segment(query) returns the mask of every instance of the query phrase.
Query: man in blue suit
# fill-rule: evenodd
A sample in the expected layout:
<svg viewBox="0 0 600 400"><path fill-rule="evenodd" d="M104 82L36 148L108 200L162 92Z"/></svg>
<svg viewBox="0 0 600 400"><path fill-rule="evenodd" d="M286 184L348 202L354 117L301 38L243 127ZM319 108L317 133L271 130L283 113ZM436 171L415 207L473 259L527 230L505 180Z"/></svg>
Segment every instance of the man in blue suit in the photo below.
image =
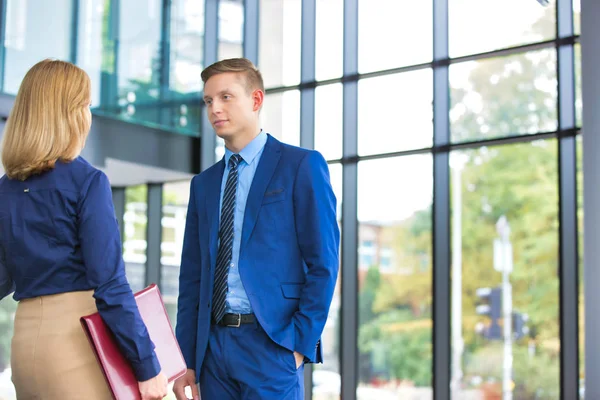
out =
<svg viewBox="0 0 600 400"><path fill-rule="evenodd" d="M225 140L225 158L192 179L181 265L176 335L188 367L187 374L175 382L174 391L178 400L186 399L185 387L191 387L194 398L198 398L197 381L203 400L304 399L303 364L322 362L321 337L327 317L338 273L339 251L339 231L336 219L336 200L330 183L328 166L320 153L284 144L260 130L259 115L264 99L264 88L261 74L248 59L228 59L216 63L203 70L204 96L208 117L217 135Z"/></svg>

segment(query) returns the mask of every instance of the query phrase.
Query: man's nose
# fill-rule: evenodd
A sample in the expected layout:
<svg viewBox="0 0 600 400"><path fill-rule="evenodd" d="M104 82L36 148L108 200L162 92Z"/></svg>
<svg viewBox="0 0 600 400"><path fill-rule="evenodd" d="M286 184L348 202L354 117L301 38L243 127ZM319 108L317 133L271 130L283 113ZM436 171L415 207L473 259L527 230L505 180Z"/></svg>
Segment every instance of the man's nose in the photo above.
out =
<svg viewBox="0 0 600 400"><path fill-rule="evenodd" d="M221 113L222 111L222 104L218 101L213 100L212 104L211 105L211 110L213 114L217 115Z"/></svg>

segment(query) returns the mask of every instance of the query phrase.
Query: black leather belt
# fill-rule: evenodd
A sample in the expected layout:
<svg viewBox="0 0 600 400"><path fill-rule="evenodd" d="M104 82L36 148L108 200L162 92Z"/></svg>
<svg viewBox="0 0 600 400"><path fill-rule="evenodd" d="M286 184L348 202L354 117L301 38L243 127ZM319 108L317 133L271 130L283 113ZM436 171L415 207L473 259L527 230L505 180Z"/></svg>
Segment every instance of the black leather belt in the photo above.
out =
<svg viewBox="0 0 600 400"><path fill-rule="evenodd" d="M254 314L248 314L226 313L218 324L218 325L222 326L233 327L240 327L241 324L247 324L255 322L255 318Z"/></svg>

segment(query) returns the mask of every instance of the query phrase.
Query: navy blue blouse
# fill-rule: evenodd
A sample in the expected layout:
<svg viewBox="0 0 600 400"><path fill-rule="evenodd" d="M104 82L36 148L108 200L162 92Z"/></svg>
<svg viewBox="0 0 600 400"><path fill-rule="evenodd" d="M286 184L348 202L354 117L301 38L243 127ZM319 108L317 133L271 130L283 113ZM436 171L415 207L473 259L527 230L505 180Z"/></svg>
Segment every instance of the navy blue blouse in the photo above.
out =
<svg viewBox="0 0 600 400"><path fill-rule="evenodd" d="M145 381L157 375L161 369L154 351L154 345L140 316L131 289L127 280L121 250L121 241L112 201L111 189L106 175L80 157L69 163L58 162L53 170L32 176L24 181L11 180L4 176L0 180L0 299L14 292L14 300L74 291L94 290L94 296L99 312L114 334L125 356L130 362L138 380Z"/></svg>

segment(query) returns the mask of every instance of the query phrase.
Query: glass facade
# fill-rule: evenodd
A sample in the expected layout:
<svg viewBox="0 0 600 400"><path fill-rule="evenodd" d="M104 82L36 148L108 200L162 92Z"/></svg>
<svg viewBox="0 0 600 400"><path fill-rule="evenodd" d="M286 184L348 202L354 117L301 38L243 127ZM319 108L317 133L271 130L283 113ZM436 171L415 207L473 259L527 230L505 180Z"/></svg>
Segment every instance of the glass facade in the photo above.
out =
<svg viewBox="0 0 600 400"><path fill-rule="evenodd" d="M5 15L1 91L14 95L25 71L40 58L51 57L73 60L91 74L94 113L191 136L200 136L203 125L200 71L216 59L245 56L256 62L263 75L267 91L261 117L263 129L284 142L319 150L329 162L342 236L340 275L323 337L325 364L306 367L312 375L307 400L464 399L572 399L584 393L583 334L583 288L561 287L564 275L578 268L582 277L581 49L578 0L518 1L437 0L426 2L371 0L202 0L60 1L60 6L34 0L3 0ZM158 276L169 315L175 324L179 267L190 181L164 183L161 208L149 207L146 185L126 189L123 207L124 256L129 279L135 291L149 283L147 276ZM7 298L0 303L0 370L7 366L13 302ZM147 216L161 214L161 243L148 243ZM57 33L49 40L31 30L43 16ZM564 299L577 297L578 316L560 309ZM564 203L566 183L574 182L575 207ZM578 228L576 241L564 237L562 227L574 223ZM147 248L160 245L160 262L149 262ZM557 26L566 19L573 21L572 27L558 39ZM576 337L566 335L561 327L565 322L579 326ZM574 141L576 168L570 168L565 157ZM0 399L11 388L0 372ZM565 356L565 349L579 349L576 364ZM216 140L215 161L223 155L223 141ZM575 380L579 394L562 390ZM572 124L564 118L570 108L573 112ZM574 253L578 260L568 260L561 255Z"/></svg>

